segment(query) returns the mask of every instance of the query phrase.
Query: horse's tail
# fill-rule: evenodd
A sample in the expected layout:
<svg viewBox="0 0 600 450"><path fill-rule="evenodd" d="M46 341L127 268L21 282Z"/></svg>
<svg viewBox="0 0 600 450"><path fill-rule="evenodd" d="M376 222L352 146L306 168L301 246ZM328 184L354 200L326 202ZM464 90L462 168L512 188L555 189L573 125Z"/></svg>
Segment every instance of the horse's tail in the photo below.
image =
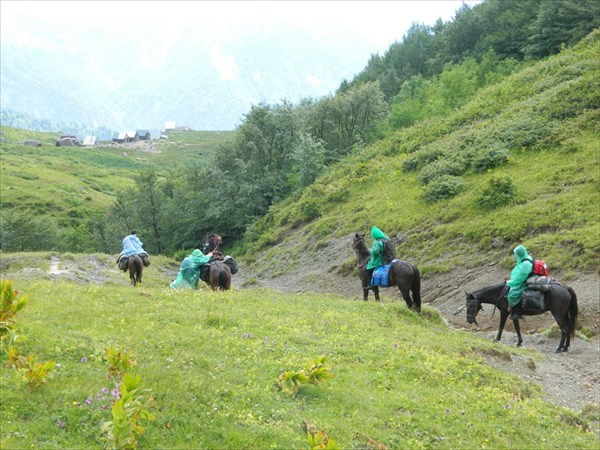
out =
<svg viewBox="0 0 600 450"><path fill-rule="evenodd" d="M420 272L417 266L413 264L413 273L412 288L413 300L417 307L417 310L420 311L421 305L421 283Z"/></svg>
<svg viewBox="0 0 600 450"><path fill-rule="evenodd" d="M568 322L569 330L573 339L575 338L575 330L577 323L578 312L578 308L577 297L575 292L572 288L567 286L567 288L571 296L571 300L568 311L568 316L567 318Z"/></svg>

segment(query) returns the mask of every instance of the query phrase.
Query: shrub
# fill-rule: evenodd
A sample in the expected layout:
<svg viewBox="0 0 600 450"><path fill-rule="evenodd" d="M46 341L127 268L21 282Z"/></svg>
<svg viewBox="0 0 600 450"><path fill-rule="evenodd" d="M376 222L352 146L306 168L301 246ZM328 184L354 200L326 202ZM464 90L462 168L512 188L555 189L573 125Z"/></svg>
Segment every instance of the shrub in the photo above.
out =
<svg viewBox="0 0 600 450"><path fill-rule="evenodd" d="M483 172L490 169L498 167L508 162L509 157L509 153L507 149L503 147L499 146L495 146L487 149L482 153L476 156L473 161L473 169L477 172Z"/></svg>
<svg viewBox="0 0 600 450"><path fill-rule="evenodd" d="M427 184L442 176L453 176L455 177L463 174L466 169L466 163L460 158L458 158L453 160L443 159L438 160L427 165L420 170L419 179L423 184Z"/></svg>
<svg viewBox="0 0 600 450"><path fill-rule="evenodd" d="M425 190L424 196L424 200L430 203L454 197L462 191L464 187L464 183L461 177L449 175L442 175L428 184Z"/></svg>
<svg viewBox="0 0 600 450"><path fill-rule="evenodd" d="M476 200L476 205L480 210L489 211L508 204L514 199L516 192L516 187L510 177L506 176L497 176L489 180L488 184L480 193Z"/></svg>

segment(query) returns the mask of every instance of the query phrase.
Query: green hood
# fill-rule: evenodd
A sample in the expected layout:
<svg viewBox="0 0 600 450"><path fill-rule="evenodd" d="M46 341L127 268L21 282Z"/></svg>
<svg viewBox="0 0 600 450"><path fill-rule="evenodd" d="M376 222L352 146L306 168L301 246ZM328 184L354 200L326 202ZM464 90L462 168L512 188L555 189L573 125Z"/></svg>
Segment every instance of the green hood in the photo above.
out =
<svg viewBox="0 0 600 450"><path fill-rule="evenodd" d="M372 238L375 239L389 239L381 230L374 226L372 226L371 233Z"/></svg>
<svg viewBox="0 0 600 450"><path fill-rule="evenodd" d="M528 257L528 254L526 248L522 245L518 245L514 250L514 254L518 262L522 261L523 260Z"/></svg>

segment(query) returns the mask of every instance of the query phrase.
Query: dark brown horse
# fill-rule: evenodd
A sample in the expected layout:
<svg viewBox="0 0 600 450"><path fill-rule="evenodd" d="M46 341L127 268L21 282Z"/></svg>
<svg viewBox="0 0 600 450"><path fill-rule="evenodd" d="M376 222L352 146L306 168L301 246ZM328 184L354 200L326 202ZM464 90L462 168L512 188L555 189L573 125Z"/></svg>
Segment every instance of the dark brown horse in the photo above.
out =
<svg viewBox="0 0 600 450"><path fill-rule="evenodd" d="M558 283L551 283L548 290L545 294L545 308L533 310L523 309L522 315L536 315L550 311L555 319L561 331L561 339L556 352L567 352L570 345L570 338L574 336L577 317L578 313L577 296L572 288ZM498 308L500 315L500 321L496 341L500 341L503 330L509 314L508 307L506 283L500 283L476 291L472 293L466 293L466 306L467 322L471 324L477 324L476 315L482 308L482 303L491 304ZM514 327L518 337L517 346L521 346L523 341L521 335L519 321L513 320Z"/></svg>
<svg viewBox="0 0 600 450"><path fill-rule="evenodd" d="M420 312L421 308L421 296L420 291L421 287L420 272L416 266L407 262L402 261L398 261L393 263L390 269L388 287L394 286L398 287L408 307ZM380 301L379 292L379 288L376 286L369 288L369 275L365 267L371 257L370 251L366 245L363 234L356 233L353 239L352 246L357 256L358 268L358 274L362 284L364 301L367 301L369 289L372 289L375 296L376 301Z"/></svg>
<svg viewBox="0 0 600 450"><path fill-rule="evenodd" d="M128 257L128 266L130 277L131 282L134 287L142 283L142 277L144 265L142 258L138 255L132 255Z"/></svg>
<svg viewBox="0 0 600 450"><path fill-rule="evenodd" d="M214 290L229 290L231 286L232 275L229 266L223 262L223 255L218 252L213 252L213 256L209 264L208 285Z"/></svg>
<svg viewBox="0 0 600 450"><path fill-rule="evenodd" d="M202 247L202 253L205 254L216 251L220 248L222 243L222 239L220 235L215 234L207 233L205 241Z"/></svg>

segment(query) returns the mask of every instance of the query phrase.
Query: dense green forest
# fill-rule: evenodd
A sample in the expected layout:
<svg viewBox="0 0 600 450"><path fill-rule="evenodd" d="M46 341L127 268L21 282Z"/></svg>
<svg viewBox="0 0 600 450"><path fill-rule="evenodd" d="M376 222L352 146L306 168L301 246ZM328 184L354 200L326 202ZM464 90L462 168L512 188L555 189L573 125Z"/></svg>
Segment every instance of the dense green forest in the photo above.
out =
<svg viewBox="0 0 600 450"><path fill-rule="evenodd" d="M72 193L71 204L55 210L55 205L41 201L12 203L2 194L2 251L53 250L119 252L121 238L134 225L142 236L149 252L170 255L197 246L206 231L219 231L229 245L239 243L239 249L253 249L278 239L283 230L312 222L334 205L348 203L355 183L368 178L381 185L360 192L361 202L374 189L386 197L379 161L389 157L395 172L386 182L412 186L411 196L419 199L413 208L439 210L465 191L465 179L477 173L485 178L498 167L508 167L530 150L541 151L570 148L574 155L579 148L590 148L598 105L597 65L598 55L597 33L588 37L584 45L571 49L600 24L600 4L590 0L574 0L561 2L488 0L472 8L464 4L452 21L428 26L416 24L383 55L373 55L362 72L350 81L344 81L336 92L323 98L290 103L254 105L234 132L210 142L214 149L201 157L192 152L179 157L176 171L155 155L145 154L124 164L118 154L106 155L101 175L86 182L93 194ZM489 192L478 199L479 217L487 217L496 207L524 203L514 182L507 174L489 180ZM397 216L407 213L392 205L385 221L394 231L406 226ZM321 233L339 231L319 220ZM545 157L557 164L565 155L549 153ZM3 153L24 151L4 142ZM37 174L26 172L20 178L35 183ZM179 151L173 146L163 149L162 155ZM377 217L361 218L361 227ZM96 192L106 195L95 203ZM109 177L127 177L103 183ZM358 224L349 222L345 230Z"/></svg>

